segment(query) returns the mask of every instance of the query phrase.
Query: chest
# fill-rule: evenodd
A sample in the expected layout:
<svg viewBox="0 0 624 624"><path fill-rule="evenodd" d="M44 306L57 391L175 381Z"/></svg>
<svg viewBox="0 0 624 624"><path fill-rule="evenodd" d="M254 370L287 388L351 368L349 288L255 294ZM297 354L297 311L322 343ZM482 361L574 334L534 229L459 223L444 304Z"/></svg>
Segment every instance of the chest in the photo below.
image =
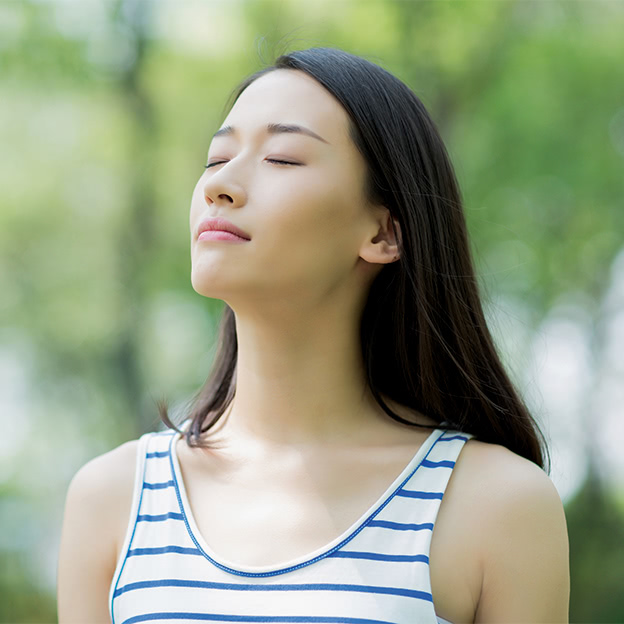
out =
<svg viewBox="0 0 624 624"><path fill-rule="evenodd" d="M277 567L295 560L307 561L314 552L324 553L348 535L349 539L336 552L348 557L324 558L317 565L300 567L295 576L277 577L301 588L312 580L331 584L343 594L331 593L331 599L306 603L298 592L293 595L292 609L308 613L331 608L341 610L346 615L378 613L380 619L395 621L433 621L432 602L410 596L409 592L431 592L437 613L451 621L471 621L474 611L460 590L462 581L472 575L459 551L467 536L458 533L457 523L448 520L437 525L430 545L431 531L399 530L380 540L375 528L364 522L375 509L381 512L373 517L409 524L436 518L431 510L408 515L393 493L409 472L414 446L386 454L368 454L364 458L342 453L337 461L317 456L313 462L286 460L262 465L254 462L251 470L230 473L210 461L195 462L191 451L177 453L179 465L172 474L166 474L166 461L162 473L150 474L148 481L167 483L172 476L177 480L189 526L176 516L161 525L157 522L140 522L133 549L136 554L125 568L122 583L131 587L140 577L142 561L149 563L146 574L176 579L190 576L209 587L232 587L233 578L249 590L248 580L232 576L193 553L193 542L219 562L235 567ZM247 609L258 612L284 604L282 598L277 602L249 603L264 596L265 581L260 582L257 592L244 591L244 599L232 600L233 592L214 592L223 597L224 609ZM145 496L143 514L161 517L167 500L171 513L179 511L179 501L173 488L152 489ZM153 545L172 544L183 546L187 554L140 553L154 549ZM400 559L416 553L428 553L431 545L431 565ZM350 557L349 550L359 555L392 553L399 559ZM170 608L170 595L154 588L148 601L164 599ZM130 592L119 595L118 608L135 595ZM417 499L403 499L410 509L421 509ZM427 487L429 479L409 483L417 490ZM366 588L380 590L369 595L360 593ZM152 461L160 466L157 456Z"/></svg>
<svg viewBox="0 0 624 624"><path fill-rule="evenodd" d="M344 461L331 463L323 462L307 465L284 464L264 473L248 474L243 478L230 479L219 477L208 478L193 470L193 465L181 466L190 511L203 541L220 558L243 566L261 566L276 565L306 556L349 534L350 530L363 520L385 494L408 461L408 457L402 467L378 461L367 464Z"/></svg>

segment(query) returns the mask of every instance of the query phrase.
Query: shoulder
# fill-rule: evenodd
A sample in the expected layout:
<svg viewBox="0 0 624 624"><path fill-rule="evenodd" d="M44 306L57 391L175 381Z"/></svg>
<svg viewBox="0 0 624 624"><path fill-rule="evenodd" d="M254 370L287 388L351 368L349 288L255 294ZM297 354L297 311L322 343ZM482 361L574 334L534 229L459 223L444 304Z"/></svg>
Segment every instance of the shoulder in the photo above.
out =
<svg viewBox="0 0 624 624"><path fill-rule="evenodd" d="M475 543L481 576L480 597L475 621L500 621L512 618L529 621L566 621L569 595L569 560L567 528L562 501L552 481L540 467L502 446L470 439L460 454L452 480L452 495L461 511L463 520Z"/></svg>
<svg viewBox="0 0 624 624"><path fill-rule="evenodd" d="M528 478L532 484L539 483L543 484L552 483L544 470L532 462L516 454L502 445L484 442L471 437L465 444L459 457L463 474L469 473L471 477L478 476L483 479L492 480L496 483L500 480L513 480L518 479L522 481ZM499 470L491 470L496 466Z"/></svg>
<svg viewBox="0 0 624 624"><path fill-rule="evenodd" d="M83 621L100 622L108 621L108 589L114 573L118 554L128 524L133 493L137 452L139 441L135 440L123 444L112 450L89 461L78 470L69 484L66 499L59 553L57 584L59 622Z"/></svg>
<svg viewBox="0 0 624 624"><path fill-rule="evenodd" d="M117 498L126 491L133 489L135 468L139 443L139 440L133 440L122 444L114 449L92 459L83 465L76 473L70 483L68 490L68 500L78 504L83 503L94 504L100 507L107 507L111 500Z"/></svg>
<svg viewBox="0 0 624 624"><path fill-rule="evenodd" d="M100 543L105 550L113 568L124 537L129 517L133 493L139 440L132 440L88 461L76 473L69 484L66 500L64 522L75 536L80 535L82 525L97 530L101 537Z"/></svg>
<svg viewBox="0 0 624 624"><path fill-rule="evenodd" d="M505 533L523 523L542 523L552 524L563 520L563 505L554 484L542 468L502 446L470 439L465 445L460 454L451 479L454 497L462 504L469 505L472 509L471 515L487 533L487 542L491 542L492 531Z"/></svg>
<svg viewBox="0 0 624 624"><path fill-rule="evenodd" d="M455 489L460 489L482 505L482 509L490 514L500 515L515 514L521 510L538 514L555 510L563 511L561 500L555 486L544 470L532 462L514 453L501 445L482 442L471 438L466 443L457 461L457 467L452 478L455 482Z"/></svg>

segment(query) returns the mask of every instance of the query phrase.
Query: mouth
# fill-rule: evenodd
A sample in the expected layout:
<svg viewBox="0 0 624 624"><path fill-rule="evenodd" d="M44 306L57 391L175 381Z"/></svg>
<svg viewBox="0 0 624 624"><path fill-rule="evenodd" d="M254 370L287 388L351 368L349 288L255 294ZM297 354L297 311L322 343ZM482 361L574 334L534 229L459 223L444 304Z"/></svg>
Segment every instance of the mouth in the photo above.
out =
<svg viewBox="0 0 624 624"><path fill-rule="evenodd" d="M248 241L252 239L247 233L226 219L218 217L204 219L200 224L197 231L197 240L231 240ZM228 238L223 235L230 235Z"/></svg>
<svg viewBox="0 0 624 624"><path fill-rule="evenodd" d="M204 230L198 237L198 242L203 241L216 241L247 242L250 240L237 235L231 232L222 230Z"/></svg>

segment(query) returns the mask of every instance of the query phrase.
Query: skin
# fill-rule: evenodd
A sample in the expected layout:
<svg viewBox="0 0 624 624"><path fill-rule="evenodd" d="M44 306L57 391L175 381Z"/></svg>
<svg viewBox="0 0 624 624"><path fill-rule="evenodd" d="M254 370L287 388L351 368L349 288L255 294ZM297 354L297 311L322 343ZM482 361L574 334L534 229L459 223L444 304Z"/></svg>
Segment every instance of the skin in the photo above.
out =
<svg viewBox="0 0 624 624"><path fill-rule="evenodd" d="M192 285L200 295L225 300L236 313L238 343L237 392L216 430L219 450L191 449L179 441L177 451L190 504L201 534L221 557L240 564L270 565L301 556L333 540L361 516L399 474L431 431L398 424L382 411L367 391L357 328L370 282L386 263L397 261L399 229L384 206L369 205L363 194L366 166L348 135L348 117L340 105L321 85L300 71L278 70L261 77L245 90L223 122L237 132L212 139L207 162L219 164L204 171L193 192L190 214ZM569 591L567 531L561 501L550 479L535 465L500 446L470 440L463 448L444 496L432 538L430 568L432 591L438 615L454 622L567 622ZM59 562L58 593L60 622L108 622L108 591L126 532L131 504L137 441L131 441L87 463L72 480L67 497ZM197 241L197 225L208 216L224 216L250 235L250 242ZM268 134L268 123L290 123L308 127L325 140L295 133ZM390 401L399 413L430 427L428 419ZM264 505L244 505L252 491ZM282 545L270 537L269 526L282 536ZM233 536L246 533L245 548ZM300 165L278 164L268 159L296 162Z"/></svg>

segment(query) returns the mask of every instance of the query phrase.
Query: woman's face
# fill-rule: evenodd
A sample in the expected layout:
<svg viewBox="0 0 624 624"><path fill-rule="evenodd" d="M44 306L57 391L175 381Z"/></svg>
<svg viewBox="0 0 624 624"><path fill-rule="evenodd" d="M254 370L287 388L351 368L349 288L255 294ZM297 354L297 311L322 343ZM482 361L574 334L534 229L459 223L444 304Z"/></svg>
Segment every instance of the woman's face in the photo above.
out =
<svg viewBox="0 0 624 624"><path fill-rule="evenodd" d="M369 271L371 266L360 257L361 246L375 234L375 212L364 198L366 164L348 134L348 116L337 100L310 76L298 70L274 70L254 81L239 97L210 145L207 161L210 166L201 176L193 192L190 215L192 274L191 279L194 289L205 296L223 299L236 309L236 301L265 299L308 305L336 293L346 285L351 287ZM243 242L210 239L198 241L197 230L203 220L215 217L225 218L248 234L250 240ZM268 125L302 126L302 132L269 130Z"/></svg>

